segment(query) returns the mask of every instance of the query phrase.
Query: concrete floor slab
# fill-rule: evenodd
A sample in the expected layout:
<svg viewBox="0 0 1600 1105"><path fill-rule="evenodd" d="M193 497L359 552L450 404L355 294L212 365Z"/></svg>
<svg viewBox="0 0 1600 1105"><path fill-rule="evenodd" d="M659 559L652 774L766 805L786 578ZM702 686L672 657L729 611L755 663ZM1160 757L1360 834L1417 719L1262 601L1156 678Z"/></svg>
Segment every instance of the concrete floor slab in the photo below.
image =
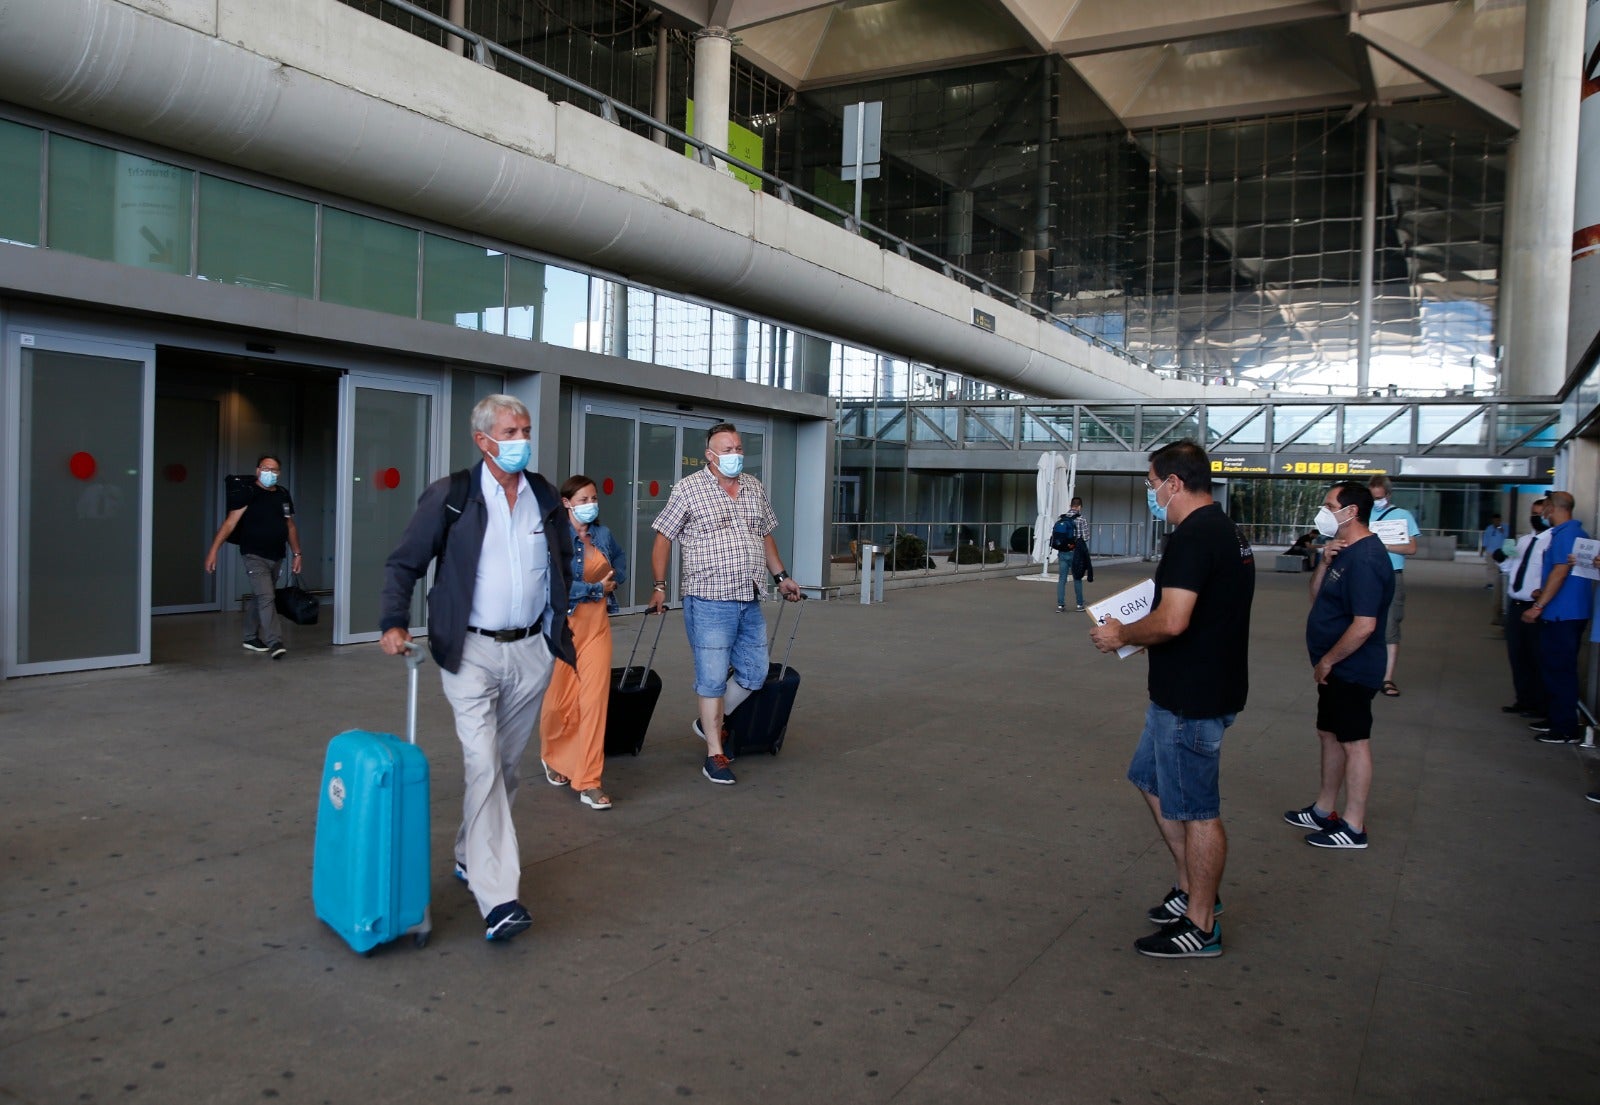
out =
<svg viewBox="0 0 1600 1105"><path fill-rule="evenodd" d="M308 896L316 782L327 737L345 727L403 728L403 667L369 647L332 648L326 626L295 630L289 657L277 664L239 649L236 615L158 618L152 668L9 681L0 688L0 1102L443 1102L490 1097L537 1101L922 1102L1589 1102L1600 1077L1587 1016L1599 984L1600 809L1582 801L1600 754L1540 745L1499 708L1510 695L1502 646L1483 609L1480 565L1413 564L1398 699L1378 699L1370 850L1318 853L1280 818L1315 795L1314 692L1303 656L1304 579L1262 572L1252 630L1252 700L1225 740L1222 805L1230 839L1220 960L1160 963L1131 950L1173 872L1143 804L1122 778L1145 705L1145 663L1093 653L1082 617L1055 613L1053 585L992 576L954 586L896 591L884 605L812 605L793 658L805 681L783 754L741 759L733 789L704 783L682 629L669 625L657 663L667 687L642 755L608 761L605 784L617 808L599 815L542 781L533 758L515 809L534 928L508 946L486 946L473 901L448 872L462 785L450 716L431 666L424 675L419 727L433 766L433 941L356 957L313 916ZM1097 594L1132 584L1142 565L1103 570Z"/></svg>

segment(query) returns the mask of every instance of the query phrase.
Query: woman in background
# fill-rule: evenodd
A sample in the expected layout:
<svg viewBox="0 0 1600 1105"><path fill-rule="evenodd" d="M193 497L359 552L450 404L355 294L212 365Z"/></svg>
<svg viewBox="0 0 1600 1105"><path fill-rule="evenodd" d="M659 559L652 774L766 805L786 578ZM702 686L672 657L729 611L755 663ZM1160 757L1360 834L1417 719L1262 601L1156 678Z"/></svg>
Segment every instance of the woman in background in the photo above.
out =
<svg viewBox="0 0 1600 1105"><path fill-rule="evenodd" d="M601 787L613 647L608 614L616 610L615 588L626 579L625 555L609 530L597 522L599 508L596 484L585 475L573 475L559 489L572 531L574 551L568 617L577 654L576 670L557 663L543 702L540 720L541 757L548 782L554 786L570 786L591 809L609 810L612 803Z"/></svg>

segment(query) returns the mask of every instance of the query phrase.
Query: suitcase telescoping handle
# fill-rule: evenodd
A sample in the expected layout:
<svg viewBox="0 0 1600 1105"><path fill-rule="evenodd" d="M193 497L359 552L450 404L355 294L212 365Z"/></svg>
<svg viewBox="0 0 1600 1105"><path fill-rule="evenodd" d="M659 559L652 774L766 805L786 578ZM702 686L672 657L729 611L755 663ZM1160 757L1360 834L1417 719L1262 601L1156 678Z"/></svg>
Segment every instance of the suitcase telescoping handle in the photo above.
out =
<svg viewBox="0 0 1600 1105"><path fill-rule="evenodd" d="M660 613L657 632L647 662L640 675L638 687L642 688L647 681L664 627L667 607L663 607ZM632 669L633 663L641 643L649 612L648 608L641 616L638 633L627 663L624 667L623 677L618 689L625 689L627 671Z"/></svg>
<svg viewBox="0 0 1600 1105"><path fill-rule="evenodd" d="M798 608L780 671L780 681L787 673L790 659L801 619L805 597L804 593L796 604ZM788 600L780 598L778 612L774 619L772 636L769 642L769 653L775 646L785 609L789 604Z"/></svg>
<svg viewBox="0 0 1600 1105"><path fill-rule="evenodd" d="M426 652L414 641L408 641L405 646L405 656L408 672L407 741L414 746L417 742L417 721L419 670L426 658Z"/></svg>

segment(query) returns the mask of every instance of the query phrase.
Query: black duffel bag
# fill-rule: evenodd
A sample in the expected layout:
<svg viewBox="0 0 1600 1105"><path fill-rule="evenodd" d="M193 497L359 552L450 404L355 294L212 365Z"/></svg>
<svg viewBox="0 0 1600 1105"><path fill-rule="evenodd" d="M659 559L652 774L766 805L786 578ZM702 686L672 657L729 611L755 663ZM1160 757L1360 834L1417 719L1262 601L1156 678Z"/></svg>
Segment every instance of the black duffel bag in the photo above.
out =
<svg viewBox="0 0 1600 1105"><path fill-rule="evenodd" d="M275 606L280 615L297 625L308 626L317 624L320 604L316 596L301 586L300 576L296 573L292 575L290 585L276 588L275 595Z"/></svg>

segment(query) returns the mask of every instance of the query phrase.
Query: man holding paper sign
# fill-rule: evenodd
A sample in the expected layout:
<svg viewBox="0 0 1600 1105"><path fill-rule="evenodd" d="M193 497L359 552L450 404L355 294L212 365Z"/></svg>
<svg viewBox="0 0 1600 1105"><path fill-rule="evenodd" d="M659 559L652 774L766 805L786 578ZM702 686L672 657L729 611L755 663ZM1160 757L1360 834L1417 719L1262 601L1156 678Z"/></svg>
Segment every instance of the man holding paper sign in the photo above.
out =
<svg viewBox="0 0 1600 1105"><path fill-rule="evenodd" d="M1218 890L1226 856L1226 836L1220 820L1219 765L1222 737L1247 698L1249 624L1255 577L1253 550L1247 539L1212 498L1210 462L1204 450L1191 440L1165 446L1150 456L1146 495L1153 517L1174 524L1154 577L1154 601L1149 613L1132 624L1107 616L1090 634L1096 649L1108 653L1129 645L1147 648L1149 702L1144 727L1127 776L1142 791L1176 866L1175 886L1146 916L1162 930L1134 942L1138 953L1159 958L1217 957L1222 953Z"/></svg>
<svg viewBox="0 0 1600 1105"><path fill-rule="evenodd" d="M1544 576L1540 589L1534 593L1534 603L1520 615L1525 623L1539 622L1539 664L1546 694L1548 717L1529 726L1543 743L1574 744L1581 740L1577 711L1578 691L1578 654L1590 612L1592 581L1575 574L1568 559L1574 556L1576 542L1588 537L1581 523L1573 517L1574 498L1568 491L1552 490L1544 500L1544 515L1551 528L1544 554Z"/></svg>

